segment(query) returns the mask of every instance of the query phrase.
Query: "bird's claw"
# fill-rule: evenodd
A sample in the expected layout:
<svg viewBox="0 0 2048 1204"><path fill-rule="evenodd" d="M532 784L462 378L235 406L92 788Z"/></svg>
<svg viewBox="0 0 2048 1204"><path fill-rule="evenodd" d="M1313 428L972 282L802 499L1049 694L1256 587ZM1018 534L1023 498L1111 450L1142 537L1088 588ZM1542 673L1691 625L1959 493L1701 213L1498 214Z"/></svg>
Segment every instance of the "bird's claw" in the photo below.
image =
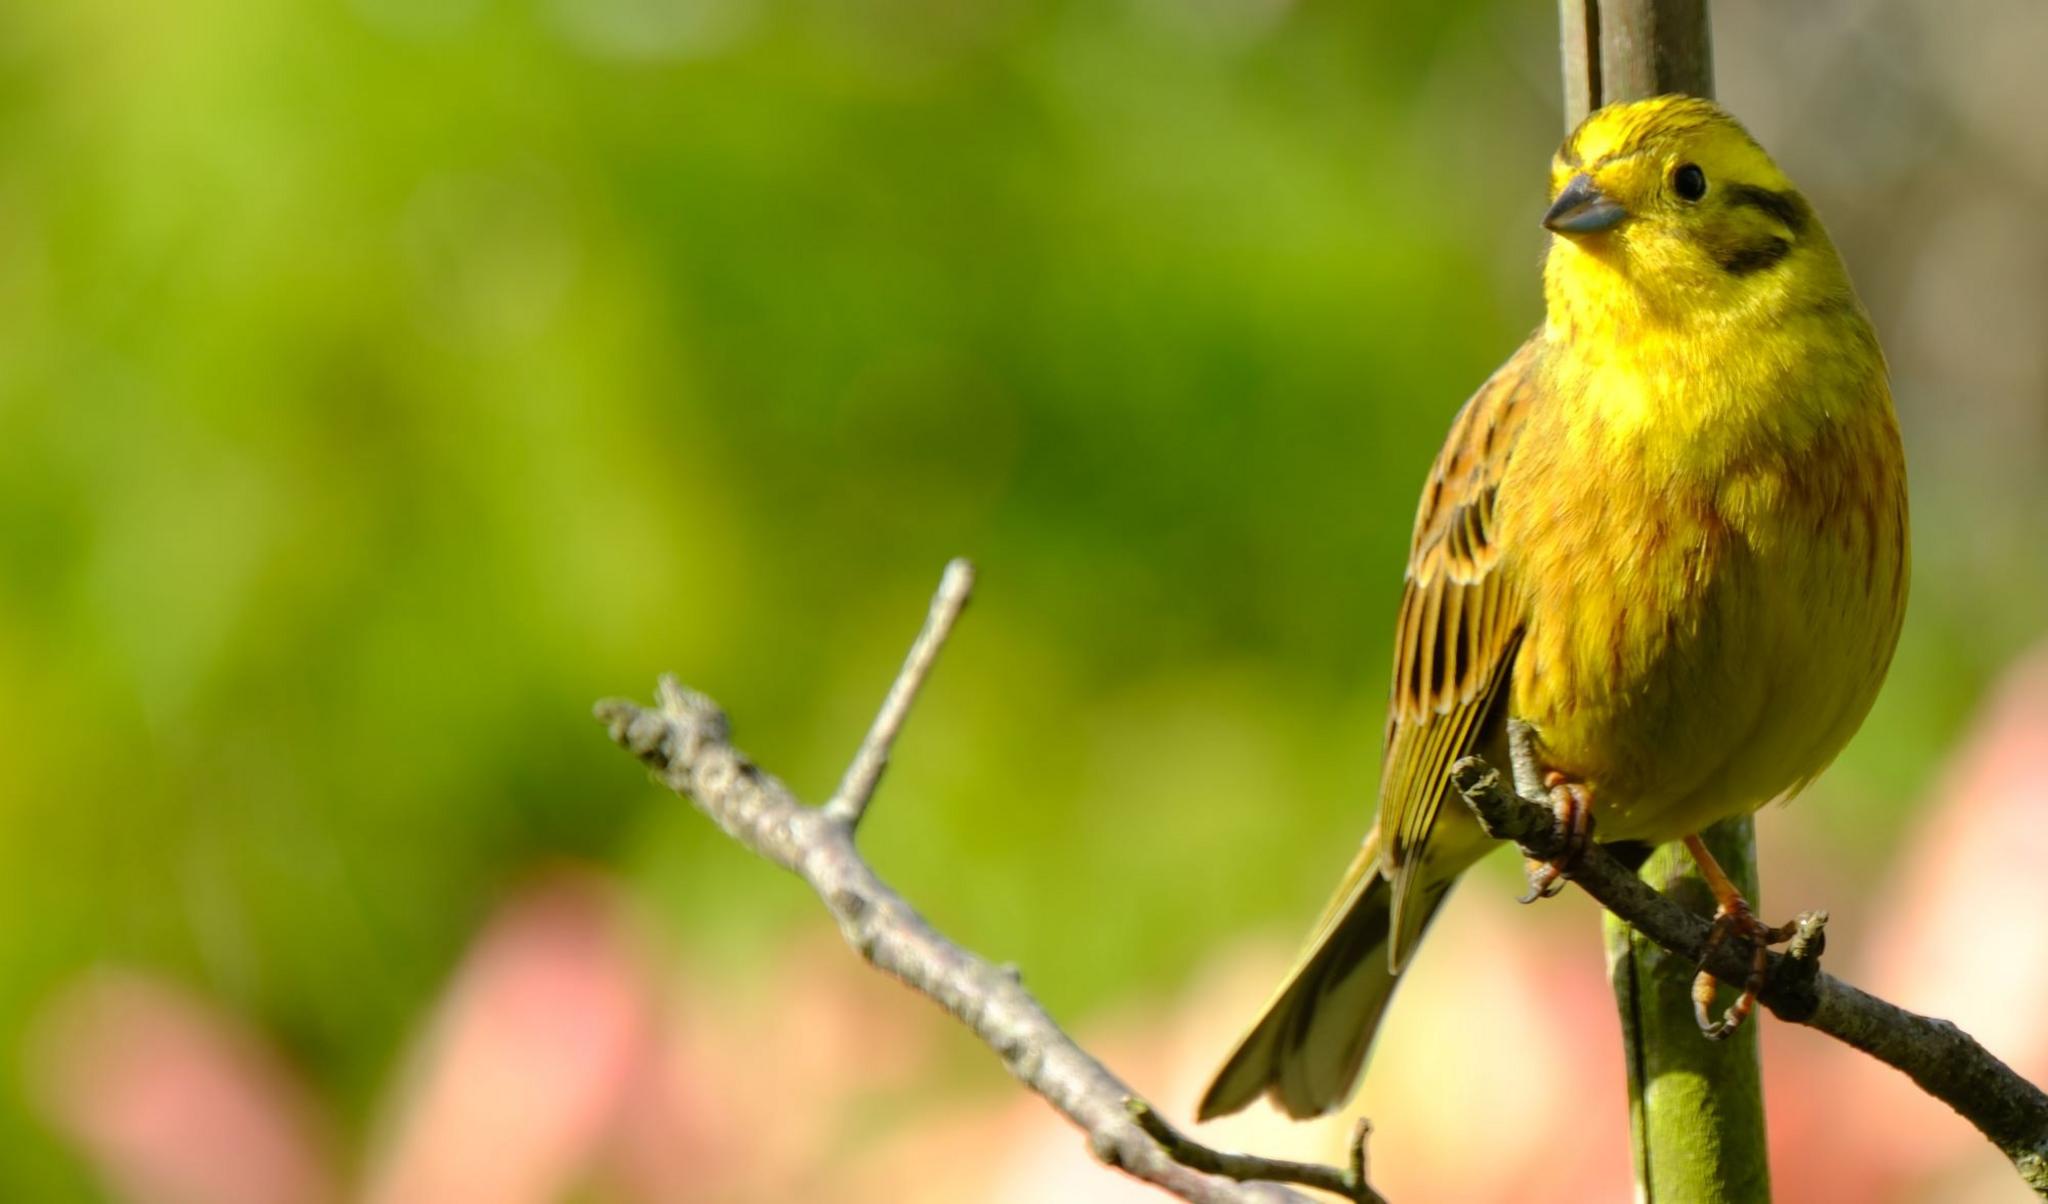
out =
<svg viewBox="0 0 2048 1204"><path fill-rule="evenodd" d="M1530 858L1525 860L1525 873L1529 886L1529 891L1518 898L1518 902L1525 905L1541 899L1551 898L1562 891L1565 881L1564 873L1556 863Z"/></svg>
<svg viewBox="0 0 2048 1204"><path fill-rule="evenodd" d="M1768 967L1769 947L1791 940L1798 928L1795 922L1773 927L1758 920L1739 896L1717 907L1710 932L1701 953L1700 966L1691 990L1697 1025L1708 1040L1721 1040L1738 1030L1754 1010ZM1740 994L1717 1021L1711 1015L1717 992L1718 980L1704 965L1730 937L1750 943L1754 950L1750 969Z"/></svg>
<svg viewBox="0 0 2048 1204"><path fill-rule="evenodd" d="M1593 824L1590 794L1582 784L1566 780L1562 775L1552 772L1544 779L1551 805L1565 849L1559 857L1547 861L1527 859L1526 869L1530 890L1517 901L1525 904L1552 897L1562 891L1566 879L1590 844Z"/></svg>

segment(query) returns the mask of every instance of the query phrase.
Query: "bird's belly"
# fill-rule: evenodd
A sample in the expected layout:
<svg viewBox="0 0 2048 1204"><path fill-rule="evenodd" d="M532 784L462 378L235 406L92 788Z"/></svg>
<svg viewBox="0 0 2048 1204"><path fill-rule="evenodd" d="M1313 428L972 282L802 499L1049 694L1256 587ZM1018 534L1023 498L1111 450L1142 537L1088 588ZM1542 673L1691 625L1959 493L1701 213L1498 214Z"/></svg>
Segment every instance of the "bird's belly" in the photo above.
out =
<svg viewBox="0 0 2048 1204"><path fill-rule="evenodd" d="M1711 491L1666 490L1631 498L1609 496L1577 523L1530 542L1524 568L1533 598L1530 623L1514 672L1511 710L1537 727L1542 763L1591 787L1599 835L1608 840L1668 841L1802 787L1832 759L1869 709L1896 635L1901 563L1886 564L1874 537L1886 514L1836 490L1786 488L1779 472L1773 484L1727 480Z"/></svg>

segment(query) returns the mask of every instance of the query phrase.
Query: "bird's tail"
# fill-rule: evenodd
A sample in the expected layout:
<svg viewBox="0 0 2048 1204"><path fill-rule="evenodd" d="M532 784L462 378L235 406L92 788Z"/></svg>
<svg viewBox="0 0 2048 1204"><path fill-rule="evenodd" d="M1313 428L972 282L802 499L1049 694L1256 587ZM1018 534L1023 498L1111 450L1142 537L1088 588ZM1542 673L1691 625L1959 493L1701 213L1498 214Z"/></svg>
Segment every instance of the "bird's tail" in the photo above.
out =
<svg viewBox="0 0 2048 1204"><path fill-rule="evenodd" d="M1306 1119L1340 1107L1353 1090L1399 976L1391 969L1389 951L1393 887L1380 872L1376 832L1367 837L1314 932L1306 952L1216 1076L1201 1101L1197 1115L1203 1120L1237 1111L1265 1092L1290 1116ZM1416 909L1418 933L1439 907L1456 876L1418 885L1409 906Z"/></svg>

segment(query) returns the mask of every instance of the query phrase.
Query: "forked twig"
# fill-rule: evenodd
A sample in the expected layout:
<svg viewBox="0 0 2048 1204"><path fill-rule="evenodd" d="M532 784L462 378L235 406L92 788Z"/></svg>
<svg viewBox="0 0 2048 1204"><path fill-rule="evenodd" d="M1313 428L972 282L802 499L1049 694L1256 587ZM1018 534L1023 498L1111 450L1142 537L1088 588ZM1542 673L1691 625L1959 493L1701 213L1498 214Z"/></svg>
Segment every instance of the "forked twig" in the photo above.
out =
<svg viewBox="0 0 2048 1204"><path fill-rule="evenodd" d="M971 589L972 571L965 561L949 564L925 624L831 804L809 807L732 746L726 716L710 699L663 677L653 709L620 698L601 701L594 710L615 741L649 765L664 784L685 796L741 845L809 882L838 923L846 941L868 961L944 1007L998 1054L1007 1070L1081 1129L1097 1159L1196 1204L1310 1204L1306 1196L1274 1182L1241 1182L1187 1165L1151 1136L1125 1108L1135 1093L1069 1036L1023 986L1015 968L994 964L948 940L876 874L857 849L854 835L888 758L889 749ZM1344 1171L1324 1166L1327 1182L1344 1182ZM1356 1181L1362 1182L1362 1148L1354 1154Z"/></svg>

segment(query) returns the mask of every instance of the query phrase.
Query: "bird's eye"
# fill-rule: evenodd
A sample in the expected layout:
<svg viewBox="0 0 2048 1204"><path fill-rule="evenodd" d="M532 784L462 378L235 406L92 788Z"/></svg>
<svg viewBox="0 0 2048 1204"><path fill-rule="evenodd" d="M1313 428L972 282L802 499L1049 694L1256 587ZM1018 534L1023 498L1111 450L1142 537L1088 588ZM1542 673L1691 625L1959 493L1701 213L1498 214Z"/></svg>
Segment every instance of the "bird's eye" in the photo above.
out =
<svg viewBox="0 0 2048 1204"><path fill-rule="evenodd" d="M1688 202L1696 202L1703 198L1707 192L1708 184L1705 174L1701 168L1696 165L1688 163L1677 168L1672 177L1673 188L1679 198Z"/></svg>

